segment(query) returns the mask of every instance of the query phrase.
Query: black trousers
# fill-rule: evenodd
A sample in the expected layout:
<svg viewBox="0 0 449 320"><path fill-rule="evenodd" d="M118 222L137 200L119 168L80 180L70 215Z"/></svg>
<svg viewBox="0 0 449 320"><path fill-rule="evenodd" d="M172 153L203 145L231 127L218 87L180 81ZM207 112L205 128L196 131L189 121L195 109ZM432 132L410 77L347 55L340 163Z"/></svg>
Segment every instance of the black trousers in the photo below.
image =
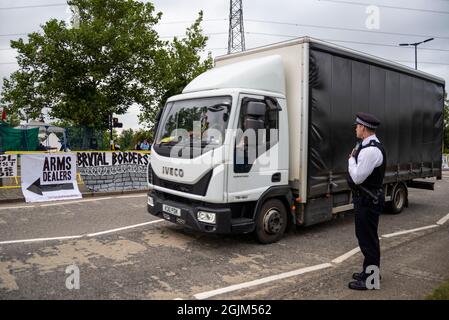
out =
<svg viewBox="0 0 449 320"><path fill-rule="evenodd" d="M364 256L363 268L363 272L366 272L366 268L371 265L377 266L380 269L380 248L378 232L379 217L384 207L384 195L381 196L377 204L369 197L363 195L361 196L354 196L353 200L355 213L355 231L361 251Z"/></svg>

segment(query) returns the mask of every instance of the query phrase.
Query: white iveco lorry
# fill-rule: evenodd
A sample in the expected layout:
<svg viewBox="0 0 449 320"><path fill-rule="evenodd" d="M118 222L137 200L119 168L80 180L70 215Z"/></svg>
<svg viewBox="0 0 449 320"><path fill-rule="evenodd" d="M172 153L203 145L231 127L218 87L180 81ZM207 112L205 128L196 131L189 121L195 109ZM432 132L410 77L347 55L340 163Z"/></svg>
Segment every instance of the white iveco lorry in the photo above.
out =
<svg viewBox="0 0 449 320"><path fill-rule="evenodd" d="M352 192L347 182L347 158L356 143L354 124L356 112L363 111L375 114L382 122L376 133L387 152L387 164L384 183L390 211L398 213L408 204L408 187L433 189L434 182L422 180L433 177L441 180L444 80L390 61L307 37L217 58L214 68L193 80L180 95L171 97L159 114L148 172L149 189L148 198L148 210L151 214L202 232L219 233L254 233L261 243L277 242L289 225L310 225L329 220L338 213L352 209Z"/></svg>

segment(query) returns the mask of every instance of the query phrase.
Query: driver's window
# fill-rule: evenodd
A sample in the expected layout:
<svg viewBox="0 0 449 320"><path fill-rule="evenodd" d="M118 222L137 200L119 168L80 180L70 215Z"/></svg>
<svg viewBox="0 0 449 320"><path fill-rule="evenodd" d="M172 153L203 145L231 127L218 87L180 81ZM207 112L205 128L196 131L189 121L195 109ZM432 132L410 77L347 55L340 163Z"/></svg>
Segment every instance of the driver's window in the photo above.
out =
<svg viewBox="0 0 449 320"><path fill-rule="evenodd" d="M239 173L249 172L255 160L263 153L268 150L277 143L278 139L279 119L279 113L280 107L275 100L270 98L260 99L245 98L242 101L238 126L238 131L235 142L234 163L234 172Z"/></svg>

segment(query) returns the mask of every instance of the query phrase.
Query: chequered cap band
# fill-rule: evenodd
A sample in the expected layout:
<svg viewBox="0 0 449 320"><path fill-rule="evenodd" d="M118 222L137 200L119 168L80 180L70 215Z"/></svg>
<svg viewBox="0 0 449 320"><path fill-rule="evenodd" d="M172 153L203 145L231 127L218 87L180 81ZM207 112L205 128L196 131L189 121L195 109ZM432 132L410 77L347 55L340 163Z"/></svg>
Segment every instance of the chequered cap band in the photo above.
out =
<svg viewBox="0 0 449 320"><path fill-rule="evenodd" d="M366 122L361 119L358 116L356 119L356 123L360 124L361 125L365 126L372 129L376 129L378 127L374 125Z"/></svg>

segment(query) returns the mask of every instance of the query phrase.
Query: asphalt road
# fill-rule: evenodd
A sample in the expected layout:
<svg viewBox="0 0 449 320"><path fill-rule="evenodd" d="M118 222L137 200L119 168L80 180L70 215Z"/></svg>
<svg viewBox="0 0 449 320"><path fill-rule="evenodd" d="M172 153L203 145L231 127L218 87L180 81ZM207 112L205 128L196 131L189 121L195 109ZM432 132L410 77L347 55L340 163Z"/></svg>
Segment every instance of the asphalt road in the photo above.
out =
<svg viewBox="0 0 449 320"><path fill-rule="evenodd" d="M224 236L202 234L184 230L180 226L156 219L146 213L146 198L144 194L108 197L40 204L6 204L0 206L0 299L192 299L196 298L225 299L421 299L441 282L449 277L449 221L441 225L435 224L449 213L449 175L447 171L442 181L436 181L436 191L410 189L409 208L399 215L381 215L379 235L386 235L400 231L430 226L426 229L382 238L382 274L381 291L355 292L346 288L352 272L359 271L362 259L360 252L335 260L358 246L354 235L353 214L349 212L327 223L290 232L278 244L258 245L250 235ZM80 288L68 290L65 281L72 273L66 273L66 267L76 265L80 272Z"/></svg>

